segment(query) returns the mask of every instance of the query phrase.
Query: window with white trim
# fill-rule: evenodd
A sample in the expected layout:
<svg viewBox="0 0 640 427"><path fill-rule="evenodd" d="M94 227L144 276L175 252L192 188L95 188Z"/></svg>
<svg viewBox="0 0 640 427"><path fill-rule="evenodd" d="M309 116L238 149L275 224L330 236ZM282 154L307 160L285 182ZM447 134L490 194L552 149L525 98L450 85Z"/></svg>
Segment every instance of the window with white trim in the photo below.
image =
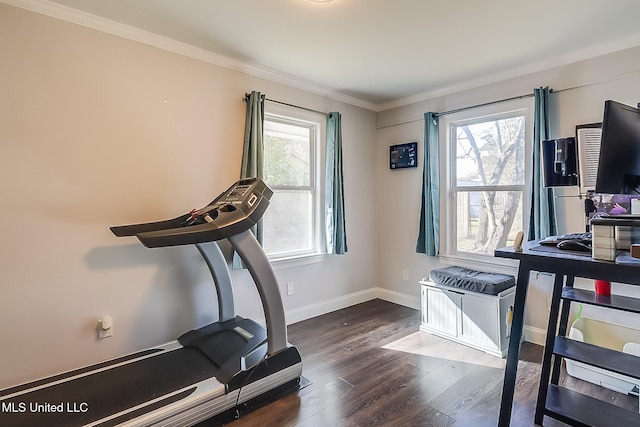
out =
<svg viewBox="0 0 640 427"><path fill-rule="evenodd" d="M264 131L264 180L274 192L268 208L263 217L263 247L270 259L284 259L316 254L321 252L319 201L320 197L320 135L322 131L321 121L284 116L265 112Z"/></svg>
<svg viewBox="0 0 640 427"><path fill-rule="evenodd" d="M444 240L446 255L461 256L468 258L492 256L495 249L513 244L517 232L526 229L529 210L528 196L530 159L532 134L532 115L533 105L530 99L496 104L472 109L445 117L441 124L442 140L446 141L447 151L447 192L444 192L442 203L444 207L447 236Z"/></svg>

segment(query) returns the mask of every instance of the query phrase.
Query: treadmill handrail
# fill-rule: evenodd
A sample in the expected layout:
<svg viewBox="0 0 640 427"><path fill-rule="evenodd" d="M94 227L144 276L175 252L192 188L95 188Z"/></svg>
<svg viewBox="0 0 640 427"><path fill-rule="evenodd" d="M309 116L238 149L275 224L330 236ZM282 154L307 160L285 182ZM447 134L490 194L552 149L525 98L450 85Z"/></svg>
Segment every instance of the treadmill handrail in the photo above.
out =
<svg viewBox="0 0 640 427"><path fill-rule="evenodd" d="M170 229L177 227L189 217L189 214L185 214L178 217L168 220L159 221L153 222L119 226L113 226L109 229L118 237L134 236L141 233Z"/></svg>
<svg viewBox="0 0 640 427"><path fill-rule="evenodd" d="M206 263L212 276L214 282L217 295L219 320L221 322L235 318L235 307L232 283L227 262L217 242L213 242L200 243L195 245Z"/></svg>
<svg viewBox="0 0 640 427"><path fill-rule="evenodd" d="M256 225L268 207L270 198L273 192L260 178L248 178L237 182L205 207L169 220L129 225L109 227L116 236L136 236L143 245L150 248L194 244L221 240L250 229ZM194 223L190 220L195 218L199 220L206 219L205 223Z"/></svg>
<svg viewBox="0 0 640 427"><path fill-rule="evenodd" d="M268 357L288 348L287 331L284 309L275 274L267 257L259 243L251 231L248 230L242 233L229 237L228 240L239 255L250 273L258 290L264 310L267 333L267 351Z"/></svg>

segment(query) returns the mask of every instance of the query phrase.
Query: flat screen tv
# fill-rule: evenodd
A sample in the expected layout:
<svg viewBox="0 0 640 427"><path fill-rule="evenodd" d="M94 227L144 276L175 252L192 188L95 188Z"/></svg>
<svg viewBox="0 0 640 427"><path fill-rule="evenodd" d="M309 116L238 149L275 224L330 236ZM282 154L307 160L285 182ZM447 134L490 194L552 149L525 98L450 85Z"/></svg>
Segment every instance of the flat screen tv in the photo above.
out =
<svg viewBox="0 0 640 427"><path fill-rule="evenodd" d="M417 142L411 142L409 143L399 144L390 146L390 169L396 169L417 167Z"/></svg>
<svg viewBox="0 0 640 427"><path fill-rule="evenodd" d="M595 189L596 193L611 194L640 194L640 109L625 105L614 101L609 100L605 102L602 126L602 135L596 183Z"/></svg>

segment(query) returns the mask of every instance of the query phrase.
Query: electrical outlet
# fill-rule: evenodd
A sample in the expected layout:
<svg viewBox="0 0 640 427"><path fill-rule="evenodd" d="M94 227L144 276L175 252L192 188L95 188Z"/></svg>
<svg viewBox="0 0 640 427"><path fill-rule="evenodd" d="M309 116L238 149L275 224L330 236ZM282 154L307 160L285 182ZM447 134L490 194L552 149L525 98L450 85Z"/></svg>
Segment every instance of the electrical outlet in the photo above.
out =
<svg viewBox="0 0 640 427"><path fill-rule="evenodd" d="M287 295L293 295L294 293L294 282L288 282L287 285Z"/></svg>
<svg viewBox="0 0 640 427"><path fill-rule="evenodd" d="M98 334L98 338L101 339L113 336L113 319L109 316L104 315L98 322L98 328L97 326Z"/></svg>
<svg viewBox="0 0 640 427"><path fill-rule="evenodd" d="M404 281L408 281L409 279L409 274L408 270L403 270L402 275L403 282Z"/></svg>

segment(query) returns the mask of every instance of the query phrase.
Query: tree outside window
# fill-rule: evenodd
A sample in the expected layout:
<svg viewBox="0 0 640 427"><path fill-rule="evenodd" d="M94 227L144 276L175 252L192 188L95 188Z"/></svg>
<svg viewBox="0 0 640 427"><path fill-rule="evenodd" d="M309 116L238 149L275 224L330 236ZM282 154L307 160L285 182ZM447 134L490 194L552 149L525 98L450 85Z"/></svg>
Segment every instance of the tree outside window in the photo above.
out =
<svg viewBox="0 0 640 427"><path fill-rule="evenodd" d="M315 124L283 118L266 116L264 127L264 180L274 192L269 206L263 218L263 247L270 257L280 258L308 254L316 251L316 217L315 158L317 128Z"/></svg>
<svg viewBox="0 0 640 427"><path fill-rule="evenodd" d="M456 198L455 227L456 238L454 243L456 252L467 252L490 254L497 248L506 246L512 243L518 231L523 230L523 198L525 187L525 134L526 122L524 113L511 115L465 123L453 124L451 133L454 164L452 195Z"/></svg>

